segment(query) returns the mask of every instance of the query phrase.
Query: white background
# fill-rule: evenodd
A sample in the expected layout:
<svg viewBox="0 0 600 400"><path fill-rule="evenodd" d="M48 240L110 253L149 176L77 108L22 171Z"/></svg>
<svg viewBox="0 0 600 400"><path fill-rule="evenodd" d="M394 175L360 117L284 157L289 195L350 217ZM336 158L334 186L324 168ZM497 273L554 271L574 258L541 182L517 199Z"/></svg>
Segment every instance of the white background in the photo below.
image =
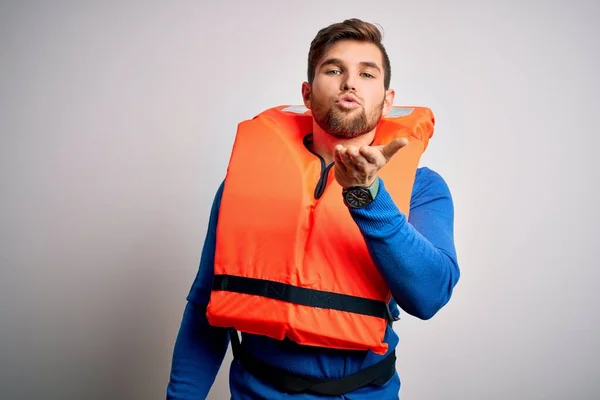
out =
<svg viewBox="0 0 600 400"><path fill-rule="evenodd" d="M435 111L437 127L423 162L447 180L455 201L457 247L462 276L451 302L429 322L406 316L395 326L401 337L398 360L403 400L597 399L600 395L599 229L598 150L600 5L592 1L461 1L402 1L372 2L348 0L343 2L136 2L16 1L0 4L0 385L4 399L164 399L172 353L187 293L195 277L213 196L224 175L237 123L277 104L300 104L309 43L320 28L353 16L382 25L390 58L397 105L424 105ZM227 376L231 357L228 352L209 399L228 399Z"/></svg>

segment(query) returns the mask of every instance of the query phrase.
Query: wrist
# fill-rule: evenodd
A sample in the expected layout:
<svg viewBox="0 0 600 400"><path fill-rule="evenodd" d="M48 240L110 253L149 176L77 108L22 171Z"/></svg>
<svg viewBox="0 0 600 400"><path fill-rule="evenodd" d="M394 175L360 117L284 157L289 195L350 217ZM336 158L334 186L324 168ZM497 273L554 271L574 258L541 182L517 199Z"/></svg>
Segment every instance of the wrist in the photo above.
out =
<svg viewBox="0 0 600 400"><path fill-rule="evenodd" d="M362 208L366 206L374 201L379 191L380 183L380 178L377 176L372 183L368 186L354 186L343 188L342 193L345 205L352 208Z"/></svg>

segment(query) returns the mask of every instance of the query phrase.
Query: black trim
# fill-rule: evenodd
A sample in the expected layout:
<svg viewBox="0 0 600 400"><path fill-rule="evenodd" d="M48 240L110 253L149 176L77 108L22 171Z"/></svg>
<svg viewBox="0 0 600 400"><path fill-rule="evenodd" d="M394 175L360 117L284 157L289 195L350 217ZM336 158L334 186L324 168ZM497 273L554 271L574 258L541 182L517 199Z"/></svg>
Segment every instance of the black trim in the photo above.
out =
<svg viewBox="0 0 600 400"><path fill-rule="evenodd" d="M355 373L338 379L321 379L293 374L278 368L271 366L255 357L247 350L242 347L238 334L234 329L229 330L234 360L239 363L251 374L283 392L290 393L310 393L331 396L340 396L366 386L374 385L379 386L383 385L391 379L396 371L395 364L396 358L395 351L392 351L379 362Z"/></svg>
<svg viewBox="0 0 600 400"><path fill-rule="evenodd" d="M306 306L336 310L371 316L389 320L390 313L386 302L379 301L355 296L323 291L304 288L267 280L229 275L215 275L212 289L260 296Z"/></svg>
<svg viewBox="0 0 600 400"><path fill-rule="evenodd" d="M303 143L307 150L311 152L314 155L318 157L321 163L321 171L319 179L314 191L314 198L318 199L323 196L327 183L328 176L330 169L335 165L335 161L328 165L326 165L324 158L319 154L315 152L312 148L313 140L313 135L314 134L310 133L303 137Z"/></svg>

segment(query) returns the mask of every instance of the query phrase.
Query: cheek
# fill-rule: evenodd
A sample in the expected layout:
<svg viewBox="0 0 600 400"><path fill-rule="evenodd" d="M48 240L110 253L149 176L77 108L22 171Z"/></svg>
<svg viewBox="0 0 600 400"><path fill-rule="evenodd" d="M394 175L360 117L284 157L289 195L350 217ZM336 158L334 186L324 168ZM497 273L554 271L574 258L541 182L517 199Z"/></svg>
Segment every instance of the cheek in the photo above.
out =
<svg viewBox="0 0 600 400"><path fill-rule="evenodd" d="M325 93L318 91L313 91L311 95L311 100L314 105L326 106L326 105L330 103L332 97Z"/></svg>
<svg viewBox="0 0 600 400"><path fill-rule="evenodd" d="M378 90L377 92L373 92L368 95L368 99L365 99L366 107L369 110L378 110L384 105L385 97L385 93L380 93Z"/></svg>
<svg viewBox="0 0 600 400"><path fill-rule="evenodd" d="M339 89L332 78L324 79L315 78L313 82L313 93L315 97L322 100L325 99L329 99L336 95L339 91Z"/></svg>

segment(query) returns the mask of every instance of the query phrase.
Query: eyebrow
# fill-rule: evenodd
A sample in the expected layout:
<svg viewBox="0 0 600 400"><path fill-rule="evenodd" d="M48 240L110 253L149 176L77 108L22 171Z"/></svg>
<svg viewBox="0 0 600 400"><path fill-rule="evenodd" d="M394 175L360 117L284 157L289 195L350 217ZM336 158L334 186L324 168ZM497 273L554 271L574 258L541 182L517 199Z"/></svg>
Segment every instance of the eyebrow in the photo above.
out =
<svg viewBox="0 0 600 400"><path fill-rule="evenodd" d="M321 68L325 67L323 66L332 65L340 67L344 66L342 60L335 58L331 58L326 60L321 64L320 68ZM376 63L367 61L363 61L358 64L364 67L367 67L375 69L380 72L382 72L380 68Z"/></svg>

